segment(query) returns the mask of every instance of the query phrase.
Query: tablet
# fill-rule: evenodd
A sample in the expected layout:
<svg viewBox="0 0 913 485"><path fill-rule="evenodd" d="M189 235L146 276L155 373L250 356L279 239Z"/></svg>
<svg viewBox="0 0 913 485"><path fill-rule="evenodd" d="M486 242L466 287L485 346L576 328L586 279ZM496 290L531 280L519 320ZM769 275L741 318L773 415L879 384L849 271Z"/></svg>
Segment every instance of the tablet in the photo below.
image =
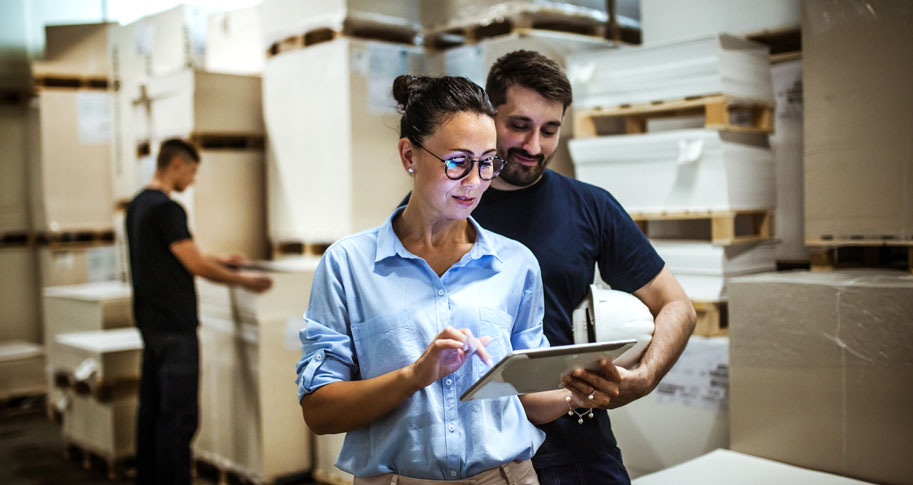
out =
<svg viewBox="0 0 913 485"><path fill-rule="evenodd" d="M634 339L561 346L539 349L530 349L514 351L502 359L460 396L461 401L485 399L559 389L563 387L561 381L562 377L576 369L598 370L598 362L603 359L614 360L636 343Z"/></svg>

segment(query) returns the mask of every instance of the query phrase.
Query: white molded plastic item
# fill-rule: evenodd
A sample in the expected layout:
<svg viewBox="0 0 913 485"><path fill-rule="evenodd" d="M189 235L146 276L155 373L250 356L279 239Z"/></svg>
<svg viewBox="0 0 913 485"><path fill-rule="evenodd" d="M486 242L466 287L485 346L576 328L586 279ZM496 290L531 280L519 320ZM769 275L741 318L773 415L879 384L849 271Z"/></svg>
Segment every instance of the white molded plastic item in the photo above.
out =
<svg viewBox="0 0 913 485"><path fill-rule="evenodd" d="M652 340L654 328L653 316L645 304L632 294L616 290L602 288L596 285L590 285L590 294L573 313L574 343L586 343L590 341L588 337L588 326L592 325L596 343L615 340L634 339L638 342L614 361L615 365L627 368L635 367Z"/></svg>
<svg viewBox="0 0 913 485"><path fill-rule="evenodd" d="M574 92L574 104L577 108L641 103L714 94L724 94L738 99L774 102L769 63L769 50L766 46L727 35L721 35L684 42L582 53L568 57L568 75Z"/></svg>
<svg viewBox="0 0 913 485"><path fill-rule="evenodd" d="M774 162L765 136L725 132L703 129L693 129L631 135L611 136L570 140L569 147L578 179L606 189L630 212L663 212L768 209L775 206Z"/></svg>

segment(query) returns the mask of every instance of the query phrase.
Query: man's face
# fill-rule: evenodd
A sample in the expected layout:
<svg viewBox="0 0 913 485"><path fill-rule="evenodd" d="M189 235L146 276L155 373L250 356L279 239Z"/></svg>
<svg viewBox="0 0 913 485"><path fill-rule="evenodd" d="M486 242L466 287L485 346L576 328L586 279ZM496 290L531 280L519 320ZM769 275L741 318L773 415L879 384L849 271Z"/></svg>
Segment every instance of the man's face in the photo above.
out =
<svg viewBox="0 0 913 485"><path fill-rule="evenodd" d="M498 152L508 163L497 179L492 180L492 187L502 190L510 190L530 186L539 180L554 154L559 143L559 130L563 120L564 108L562 102L546 99L533 89L515 85L508 88L505 103L497 108L496 123L498 138Z"/></svg>
<svg viewBox="0 0 913 485"><path fill-rule="evenodd" d="M183 192L188 187L194 183L199 163L192 160L184 156L180 156L179 160L175 161L177 171L175 181L174 190L178 192Z"/></svg>

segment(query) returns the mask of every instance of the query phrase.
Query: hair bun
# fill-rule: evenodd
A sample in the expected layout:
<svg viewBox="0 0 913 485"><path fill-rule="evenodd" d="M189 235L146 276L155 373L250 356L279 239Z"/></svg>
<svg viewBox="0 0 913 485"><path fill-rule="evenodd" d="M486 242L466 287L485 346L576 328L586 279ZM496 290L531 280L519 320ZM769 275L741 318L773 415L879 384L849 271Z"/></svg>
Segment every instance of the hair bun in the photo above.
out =
<svg viewBox="0 0 913 485"><path fill-rule="evenodd" d="M398 76L394 81L392 91L393 96L397 103L400 111L403 112L411 100L415 98L417 94L425 89L433 79L425 76L415 76L406 74Z"/></svg>

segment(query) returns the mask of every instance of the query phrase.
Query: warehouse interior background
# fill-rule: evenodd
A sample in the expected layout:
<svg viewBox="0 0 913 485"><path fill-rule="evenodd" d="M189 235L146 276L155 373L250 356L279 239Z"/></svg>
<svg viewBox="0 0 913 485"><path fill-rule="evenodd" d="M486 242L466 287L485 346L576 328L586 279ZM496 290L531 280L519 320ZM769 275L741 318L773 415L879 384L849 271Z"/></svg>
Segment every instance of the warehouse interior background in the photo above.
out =
<svg viewBox="0 0 913 485"><path fill-rule="evenodd" d="M551 169L606 189L625 207L683 286L698 313L698 325L681 359L650 395L608 413L633 483L913 483L913 356L913 2L902 0L338 0L136 1L122 0L3 0L0 4L0 459L3 484L131 482L142 341L133 323L123 208L152 177L159 143L175 136L194 142L203 157L194 187L175 197L187 210L195 242L209 254L241 254L271 270L274 289L259 295L197 279L201 351L200 426L192 447L198 483L351 483L352 477L333 465L344 436L310 434L295 398L294 365L301 354L297 336L319 255L336 239L381 224L412 186L396 154L398 116L389 90L397 74L461 75L482 85L492 61L516 48L540 51L563 66L575 91Z"/></svg>

